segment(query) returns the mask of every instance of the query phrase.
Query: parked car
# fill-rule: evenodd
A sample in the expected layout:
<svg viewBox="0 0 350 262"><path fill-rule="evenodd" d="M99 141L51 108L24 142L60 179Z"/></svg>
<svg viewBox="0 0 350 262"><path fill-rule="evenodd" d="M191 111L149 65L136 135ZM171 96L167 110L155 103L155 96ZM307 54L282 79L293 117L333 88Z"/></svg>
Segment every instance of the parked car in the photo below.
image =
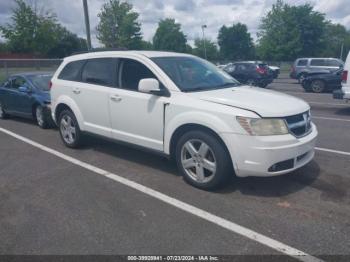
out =
<svg viewBox="0 0 350 262"><path fill-rule="evenodd" d="M11 115L27 118L35 119L39 127L44 128L49 128L53 123L50 108L51 102L49 90L49 84L53 74L50 72L36 72L34 73L23 73L10 76L0 87L0 118L3 119Z"/></svg>
<svg viewBox="0 0 350 262"><path fill-rule="evenodd" d="M280 67L274 66L269 66L269 68L272 73L274 79L278 78L278 77L280 73Z"/></svg>
<svg viewBox="0 0 350 262"><path fill-rule="evenodd" d="M335 71L343 67L344 64L342 60L334 58L298 58L294 63L291 68L290 77L299 81L299 83L302 83L303 79L306 77L311 74L315 74L330 73Z"/></svg>
<svg viewBox="0 0 350 262"><path fill-rule="evenodd" d="M62 141L67 147L76 148L81 144L84 133L94 134L146 148L176 159L178 168L186 181L192 185L204 189L214 188L225 183L230 176L273 176L288 173L307 164L314 156L314 148L317 135L317 130L310 118L310 106L302 100L295 97L259 88L243 85L211 63L192 55L167 52L143 51L121 51L117 52L96 52L66 57L52 78L52 117L57 123Z"/></svg>
<svg viewBox="0 0 350 262"><path fill-rule="evenodd" d="M268 65L262 62L256 61L244 61L232 63L226 66L224 70L237 80L242 83L250 85L257 86L264 88L269 84L273 82L273 74L269 69Z"/></svg>
<svg viewBox="0 0 350 262"><path fill-rule="evenodd" d="M333 98L338 99L342 99L348 102L350 99L350 82L349 78L350 64L350 53L349 51L345 64L344 69L342 73L342 85L341 89L333 91Z"/></svg>
<svg viewBox="0 0 350 262"><path fill-rule="evenodd" d="M341 88L342 74L343 69L338 69L338 70L331 73L323 74L315 74L308 76L303 80L302 85L305 90L308 91L316 93L321 93L325 91L332 91Z"/></svg>

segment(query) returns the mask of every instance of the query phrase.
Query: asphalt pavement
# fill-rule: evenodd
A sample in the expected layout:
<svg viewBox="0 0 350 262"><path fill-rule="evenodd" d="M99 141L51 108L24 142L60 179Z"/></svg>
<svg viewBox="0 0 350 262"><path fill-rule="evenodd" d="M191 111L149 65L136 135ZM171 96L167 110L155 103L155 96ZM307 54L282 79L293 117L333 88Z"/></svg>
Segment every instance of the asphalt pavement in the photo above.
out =
<svg viewBox="0 0 350 262"><path fill-rule="evenodd" d="M290 174L271 178L235 178L223 189L213 192L202 191L187 185L178 174L174 163L162 157L98 138L89 137L84 147L78 150L67 149L62 143L56 129L42 130L31 121L13 118L0 122L0 254L68 255L72 254L123 255L139 254L158 255L164 254L179 255L279 255L284 253L270 247L273 243L260 238L257 242L245 232L240 234L223 226L222 219L295 249L325 260L339 261L340 257L324 257L328 255L343 255L350 259L350 105L333 99L330 93L319 94L307 93L293 80L282 74L281 77L267 88L299 97L310 103L313 120L319 131L316 155L313 161L304 167ZM112 179L112 175L104 175L85 165L103 170L146 188L139 190ZM166 197L190 205L192 209L182 209L162 200ZM218 218L212 221L199 216L196 212L190 213L195 208ZM6 133L2 129L41 145L36 146ZM159 198L146 193L147 188L165 195ZM63 158L52 153L50 149L62 154Z"/></svg>

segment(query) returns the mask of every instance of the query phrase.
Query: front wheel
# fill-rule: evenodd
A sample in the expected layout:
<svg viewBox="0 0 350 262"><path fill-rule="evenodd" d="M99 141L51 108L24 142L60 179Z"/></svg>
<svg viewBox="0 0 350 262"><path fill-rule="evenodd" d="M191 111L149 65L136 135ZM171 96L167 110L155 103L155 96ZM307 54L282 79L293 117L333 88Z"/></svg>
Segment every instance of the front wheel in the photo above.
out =
<svg viewBox="0 0 350 262"><path fill-rule="evenodd" d="M75 116L74 115L70 110L65 110L60 114L59 118L58 125L61 138L64 143L67 147L73 148L77 148L81 145L82 135L82 134Z"/></svg>
<svg viewBox="0 0 350 262"><path fill-rule="evenodd" d="M0 119L6 119L8 116L4 110L3 106L2 105L0 101Z"/></svg>
<svg viewBox="0 0 350 262"><path fill-rule="evenodd" d="M49 128L51 126L50 115L50 114L47 109L39 105L39 106L36 107L35 112L35 116L37 123L40 128L45 129Z"/></svg>
<svg viewBox="0 0 350 262"><path fill-rule="evenodd" d="M186 182L198 188L207 190L216 188L223 185L233 173L232 168L231 160L225 146L214 136L209 133L199 130L195 130L184 134L179 140L176 147L176 160L179 171L181 172Z"/></svg>

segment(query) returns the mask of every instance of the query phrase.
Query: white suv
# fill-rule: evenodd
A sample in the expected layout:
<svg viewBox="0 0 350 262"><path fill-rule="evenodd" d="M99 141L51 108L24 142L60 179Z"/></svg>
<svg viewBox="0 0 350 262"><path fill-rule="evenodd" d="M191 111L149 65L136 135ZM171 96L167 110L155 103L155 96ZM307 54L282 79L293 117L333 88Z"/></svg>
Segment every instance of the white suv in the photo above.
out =
<svg viewBox="0 0 350 262"><path fill-rule="evenodd" d="M243 85L209 62L191 55L165 52L137 51L112 51L81 54L66 58L53 77L51 90L52 102L52 115L58 126L62 139L66 146L74 148L80 145L84 132L95 134L147 148L175 158L179 169L187 182L202 189L210 189L223 184L233 173L239 177L252 176L272 176L288 173L310 162L314 155L314 147L317 135L317 129L310 119L310 108L308 104L297 98L280 93Z"/></svg>
<svg viewBox="0 0 350 262"><path fill-rule="evenodd" d="M342 73L342 89L338 90L335 90L333 93L333 98L338 99L343 99L347 102L349 102L350 98L350 78L349 74L350 68L350 51L349 51L344 67L344 69Z"/></svg>

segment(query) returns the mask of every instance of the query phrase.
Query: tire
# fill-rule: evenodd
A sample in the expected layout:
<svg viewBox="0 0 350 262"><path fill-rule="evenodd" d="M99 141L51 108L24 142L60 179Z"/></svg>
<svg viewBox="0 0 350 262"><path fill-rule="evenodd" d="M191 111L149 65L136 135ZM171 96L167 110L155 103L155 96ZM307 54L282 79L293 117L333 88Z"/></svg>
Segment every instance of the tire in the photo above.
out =
<svg viewBox="0 0 350 262"><path fill-rule="evenodd" d="M325 90L325 86L326 86L325 82L321 80L313 80L310 84L310 90L315 93L321 93Z"/></svg>
<svg viewBox="0 0 350 262"><path fill-rule="evenodd" d="M9 115L7 114L3 108L2 104L1 103L0 101L0 119L4 119L8 118Z"/></svg>
<svg viewBox="0 0 350 262"><path fill-rule="evenodd" d="M52 126L52 122L51 118L50 113L47 109L39 105L35 108L35 117L37 124L40 128L45 129L49 128Z"/></svg>
<svg viewBox="0 0 350 262"><path fill-rule="evenodd" d="M301 84L307 75L308 74L302 73L297 77L297 79L299 84Z"/></svg>
<svg viewBox="0 0 350 262"><path fill-rule="evenodd" d="M176 161L178 168L186 182L195 187L206 190L211 190L223 186L233 174L232 163L228 152L223 144L214 136L207 132L197 130L190 131L181 136L176 145Z"/></svg>
<svg viewBox="0 0 350 262"><path fill-rule="evenodd" d="M82 133L80 129L79 125L74 114L69 110L65 110L60 113L59 117L58 126L59 132L62 140L65 145L70 148L77 148L81 146L82 142Z"/></svg>

